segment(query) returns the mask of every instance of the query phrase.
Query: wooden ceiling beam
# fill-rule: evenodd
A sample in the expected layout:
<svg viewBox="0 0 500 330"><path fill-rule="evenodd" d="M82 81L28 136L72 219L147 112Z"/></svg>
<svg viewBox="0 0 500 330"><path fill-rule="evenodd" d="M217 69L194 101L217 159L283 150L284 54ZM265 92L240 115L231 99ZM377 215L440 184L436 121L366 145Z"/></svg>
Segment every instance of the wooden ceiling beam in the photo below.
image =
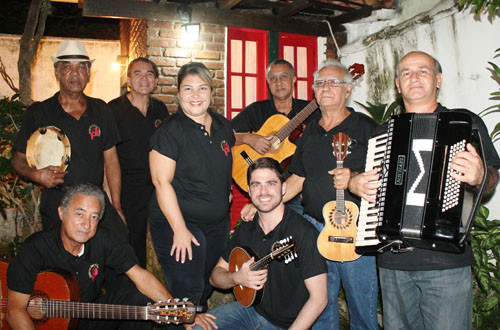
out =
<svg viewBox="0 0 500 330"><path fill-rule="evenodd" d="M291 3L281 8L277 8L273 9L273 11L276 15L276 16L281 18L285 17L289 17L294 15L303 10L313 5L309 0L296 0Z"/></svg>
<svg viewBox="0 0 500 330"><path fill-rule="evenodd" d="M373 8L369 7L365 7L360 9L344 14L329 18L328 19L329 22L333 25L339 25L355 21L356 20L370 16L373 10Z"/></svg>
<svg viewBox="0 0 500 330"><path fill-rule="evenodd" d="M192 21L197 22L227 26L254 28L272 31L295 33L317 36L327 36L329 33L327 25L323 22L317 21L294 18L284 18L278 19L275 15L257 14L226 9L209 8L193 5L192 16ZM168 2L163 4L159 4L154 2L141 2L130 0L84 0L83 15L88 16L118 18L137 18L158 21L181 21L176 11L179 4Z"/></svg>
<svg viewBox="0 0 500 330"><path fill-rule="evenodd" d="M220 9L230 9L234 7L239 4L242 0L217 0L217 7Z"/></svg>
<svg viewBox="0 0 500 330"><path fill-rule="evenodd" d="M312 0L314 1L311 1L314 6L327 9L340 11L345 12L350 12L356 10L355 8L349 7L344 6L336 4L324 2L316 0Z"/></svg>

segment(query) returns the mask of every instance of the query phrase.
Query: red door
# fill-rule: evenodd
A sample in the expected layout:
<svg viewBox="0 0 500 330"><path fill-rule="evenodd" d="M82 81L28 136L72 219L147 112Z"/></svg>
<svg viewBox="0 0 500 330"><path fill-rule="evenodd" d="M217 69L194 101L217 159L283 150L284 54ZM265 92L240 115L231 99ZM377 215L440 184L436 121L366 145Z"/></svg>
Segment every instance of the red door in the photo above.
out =
<svg viewBox="0 0 500 330"><path fill-rule="evenodd" d="M291 63L295 69L297 82L294 97L299 99L312 100L313 96L312 84L313 82L313 74L316 69L318 64L317 61L317 37L286 33L279 33L279 58L284 59Z"/></svg>

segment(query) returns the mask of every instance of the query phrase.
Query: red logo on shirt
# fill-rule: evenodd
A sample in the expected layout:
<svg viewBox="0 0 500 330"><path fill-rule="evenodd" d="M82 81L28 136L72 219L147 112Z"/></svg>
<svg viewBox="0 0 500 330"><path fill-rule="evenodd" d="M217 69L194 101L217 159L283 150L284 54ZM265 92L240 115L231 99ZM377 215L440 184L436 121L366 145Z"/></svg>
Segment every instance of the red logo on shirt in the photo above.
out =
<svg viewBox="0 0 500 330"><path fill-rule="evenodd" d="M157 128L161 125L162 121L160 119L156 119L154 123L154 127Z"/></svg>
<svg viewBox="0 0 500 330"><path fill-rule="evenodd" d="M92 264L89 268L88 273L89 279L90 277L93 283L95 279L95 278L99 273L99 266L96 262L96 264Z"/></svg>
<svg viewBox="0 0 500 330"><path fill-rule="evenodd" d="M93 124L89 126L89 134L92 141L95 137L99 137L101 134L101 130L98 125Z"/></svg>
<svg viewBox="0 0 500 330"><path fill-rule="evenodd" d="M225 154L226 158L227 157L230 151L230 147L229 146L225 140L222 140L221 143L221 148Z"/></svg>

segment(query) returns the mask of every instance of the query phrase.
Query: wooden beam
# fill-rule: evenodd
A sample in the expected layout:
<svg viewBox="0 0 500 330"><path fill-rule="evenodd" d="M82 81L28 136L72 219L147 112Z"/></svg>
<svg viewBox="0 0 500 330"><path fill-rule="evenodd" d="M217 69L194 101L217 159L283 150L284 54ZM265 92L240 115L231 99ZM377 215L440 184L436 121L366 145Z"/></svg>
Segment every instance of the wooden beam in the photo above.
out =
<svg viewBox="0 0 500 330"><path fill-rule="evenodd" d="M370 16L373 9L370 7L366 7L359 9L348 13L336 16L328 19L332 25L338 25L351 22L356 20Z"/></svg>
<svg viewBox="0 0 500 330"><path fill-rule="evenodd" d="M306 8L312 6L312 3L307 0L296 0L286 6L281 8L277 8L273 9L273 11L276 15L277 16L281 18L285 17L289 17L292 16Z"/></svg>
<svg viewBox="0 0 500 330"><path fill-rule="evenodd" d="M326 8L331 10L335 10L345 12L350 12L356 10L355 8L344 6L336 4L329 3L316 0L312 0L314 1L311 1L314 6L322 8Z"/></svg>
<svg viewBox="0 0 500 330"><path fill-rule="evenodd" d="M217 7L220 9L230 9L234 7L239 4L242 0L217 0Z"/></svg>
<svg viewBox="0 0 500 330"><path fill-rule="evenodd" d="M192 22L197 22L227 26L254 28L272 31L295 33L317 36L325 36L329 33L327 25L324 22L294 18L286 18L278 19L275 15L261 14L257 14L245 11L211 8L193 5L192 18ZM160 4L153 2L139 2L131 0L84 0L83 15L88 16L119 18L137 18L158 21L180 21L177 12L177 8L179 4L170 3Z"/></svg>

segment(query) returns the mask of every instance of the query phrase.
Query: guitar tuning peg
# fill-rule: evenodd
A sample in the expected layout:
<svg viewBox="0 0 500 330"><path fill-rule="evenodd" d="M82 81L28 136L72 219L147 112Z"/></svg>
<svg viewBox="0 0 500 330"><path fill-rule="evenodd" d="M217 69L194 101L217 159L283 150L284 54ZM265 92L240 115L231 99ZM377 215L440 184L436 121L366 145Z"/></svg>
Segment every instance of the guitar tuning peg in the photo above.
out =
<svg viewBox="0 0 500 330"><path fill-rule="evenodd" d="M296 252L294 254L296 259L298 256Z"/></svg>
<svg viewBox="0 0 500 330"><path fill-rule="evenodd" d="M188 300L188 298L186 297L182 299L183 302L187 302Z"/></svg>
<svg viewBox="0 0 500 330"><path fill-rule="evenodd" d="M179 302L180 301L179 298L176 298L175 297L174 302Z"/></svg>
<svg viewBox="0 0 500 330"><path fill-rule="evenodd" d="M171 299L169 299L165 302L170 303L171 301Z"/></svg>

